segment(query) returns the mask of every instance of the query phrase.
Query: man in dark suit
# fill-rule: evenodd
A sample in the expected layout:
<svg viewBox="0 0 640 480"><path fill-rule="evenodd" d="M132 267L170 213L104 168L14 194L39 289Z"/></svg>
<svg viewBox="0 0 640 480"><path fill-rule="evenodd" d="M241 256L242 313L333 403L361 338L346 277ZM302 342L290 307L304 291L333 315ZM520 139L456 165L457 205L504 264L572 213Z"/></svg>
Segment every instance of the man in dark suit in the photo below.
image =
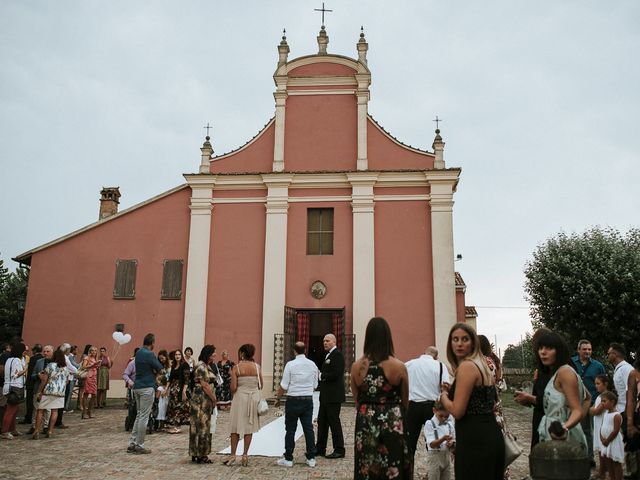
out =
<svg viewBox="0 0 640 480"><path fill-rule="evenodd" d="M316 448L318 456L324 456L331 459L336 458L341 458L345 457L344 439L340 419L341 403L345 401L344 377L345 362L343 354L336 347L336 338L332 333L324 336L323 344L326 352L326 356L322 364L319 381L320 397L320 402L318 414L318 432ZM331 430L334 452L326 456L326 451L329 429Z"/></svg>

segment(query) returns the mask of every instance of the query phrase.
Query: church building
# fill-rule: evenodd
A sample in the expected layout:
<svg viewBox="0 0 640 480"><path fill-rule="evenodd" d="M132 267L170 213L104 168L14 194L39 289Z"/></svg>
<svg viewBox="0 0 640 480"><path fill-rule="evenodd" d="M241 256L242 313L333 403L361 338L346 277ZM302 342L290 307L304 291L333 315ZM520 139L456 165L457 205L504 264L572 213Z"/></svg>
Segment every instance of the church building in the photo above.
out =
<svg viewBox="0 0 640 480"><path fill-rule="evenodd" d="M31 267L23 333L26 342L93 344L111 349L111 335L116 328L132 335L133 341L118 357L110 376L117 382L132 351L149 331L156 334L156 349L193 347L196 357L204 344L212 343L235 360L239 345L253 343L268 387L279 379L294 341L306 342L310 358L323 361L322 336L332 331L349 362L362 353L366 324L372 316L384 316L391 325L397 357L406 361L434 343L444 353L449 328L458 320L475 324L475 309L464 305L465 282L454 270L453 199L462 170L445 165L443 140L437 128L430 152L403 144L368 114L372 76L367 63L368 45L363 32L356 44L357 58L328 53L329 37L324 25L317 36L318 52L290 60L286 37L282 36L274 79L275 114L255 137L231 152L215 156L210 137L206 137L195 173L183 174L187 182L130 208L118 212L120 189L104 188L101 193L99 221L17 256L15 260Z"/></svg>

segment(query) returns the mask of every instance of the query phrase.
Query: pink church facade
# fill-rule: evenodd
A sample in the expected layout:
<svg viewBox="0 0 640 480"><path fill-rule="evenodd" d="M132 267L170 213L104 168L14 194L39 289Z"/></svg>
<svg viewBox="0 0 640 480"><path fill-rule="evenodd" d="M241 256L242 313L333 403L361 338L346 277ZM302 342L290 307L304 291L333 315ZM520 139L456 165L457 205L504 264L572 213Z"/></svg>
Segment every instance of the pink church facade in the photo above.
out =
<svg viewBox="0 0 640 480"><path fill-rule="evenodd" d="M192 347L196 353L207 342L229 351L233 359L240 344L255 343L266 381L278 377L291 342L303 339L309 346L309 356L319 354L323 334L333 332L351 357L361 354L366 324L373 315L384 316L391 324L397 356L406 361L434 343L443 351L450 326L457 321L475 322L475 312L464 304L464 282L454 271L453 228L453 200L461 170L445 166L443 142L438 130L430 152L403 145L368 115L370 75L366 57L368 47L363 34L357 44L358 59L326 53L328 38L321 29L318 54L289 60L286 38L279 44L279 61L275 76L275 115L258 135L237 150L215 157L208 137L203 145L198 173L185 174L186 184L16 257L17 261L32 265L23 333L26 342L67 342L110 346L115 324L122 324L138 345L147 331L156 333L158 349ZM118 379L133 346L128 344L117 360L111 378Z"/></svg>

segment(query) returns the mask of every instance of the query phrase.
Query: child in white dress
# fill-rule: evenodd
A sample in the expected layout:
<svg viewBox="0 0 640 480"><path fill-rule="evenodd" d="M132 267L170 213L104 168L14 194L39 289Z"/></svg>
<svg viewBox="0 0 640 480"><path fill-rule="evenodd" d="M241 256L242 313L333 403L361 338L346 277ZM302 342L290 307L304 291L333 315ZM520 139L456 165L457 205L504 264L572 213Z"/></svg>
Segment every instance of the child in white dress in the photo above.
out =
<svg viewBox="0 0 640 480"><path fill-rule="evenodd" d="M621 414L616 410L616 406L618 398L616 394L609 391L604 391L600 396L602 405L604 405L605 411L600 432L601 450L601 454L605 462L611 480L623 480L624 447L621 431L622 419Z"/></svg>
<svg viewBox="0 0 640 480"><path fill-rule="evenodd" d="M602 445L600 439L600 432L605 411L604 405L602 404L600 395L598 395L595 400L593 407L590 408L589 413L593 418L593 451L598 455L599 461L598 477L604 479L606 474L605 465L606 461L601 454ZM600 374L595 377L595 386L598 394L601 394L609 389L609 377L605 374Z"/></svg>
<svg viewBox="0 0 640 480"><path fill-rule="evenodd" d="M159 384L156 391L156 397L158 400L158 413L156 419L158 422L158 430L164 429L164 423L166 419L166 414L169 401L167 382L166 376L162 375L158 375L157 379Z"/></svg>

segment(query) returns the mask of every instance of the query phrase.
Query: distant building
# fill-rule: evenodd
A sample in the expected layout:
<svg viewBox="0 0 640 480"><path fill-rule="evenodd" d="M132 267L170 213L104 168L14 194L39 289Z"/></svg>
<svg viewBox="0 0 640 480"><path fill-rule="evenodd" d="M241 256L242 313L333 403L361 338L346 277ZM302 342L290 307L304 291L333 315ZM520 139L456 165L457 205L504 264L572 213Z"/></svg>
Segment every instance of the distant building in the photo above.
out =
<svg viewBox="0 0 640 480"><path fill-rule="evenodd" d="M278 378L294 340L307 342L311 359L322 360L322 335L332 331L349 359L361 353L367 321L374 315L384 316L391 323L398 358L409 359L435 343L443 352L450 326L457 321L475 322L475 309L464 305L464 281L454 270L452 215L460 168L446 168L443 152L445 145L437 129L431 153L400 143L368 114L371 73L367 65L368 45L362 32L357 47L358 59L327 53L328 36L323 26L318 37L319 52L291 60L285 36L278 47L279 59L275 75L275 115L253 139L232 152L214 157L209 136L203 144L198 172L184 175L187 183L118 213L119 189L103 188L98 222L17 256L15 260L31 266L23 335L26 341L92 343L110 348L112 331L121 323L139 345L145 333L156 332L158 348L193 347L196 356L205 342L230 351L233 358L241 343L254 343L267 381ZM118 358L111 377L118 380L132 345Z"/></svg>

